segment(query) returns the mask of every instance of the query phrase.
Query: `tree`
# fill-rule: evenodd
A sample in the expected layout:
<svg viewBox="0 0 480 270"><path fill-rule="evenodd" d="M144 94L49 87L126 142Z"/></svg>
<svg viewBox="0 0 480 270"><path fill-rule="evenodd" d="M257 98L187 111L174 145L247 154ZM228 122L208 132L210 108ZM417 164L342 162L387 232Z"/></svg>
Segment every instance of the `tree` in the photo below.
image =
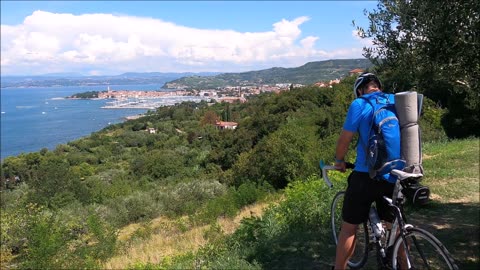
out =
<svg viewBox="0 0 480 270"><path fill-rule="evenodd" d="M478 113L480 107L478 78L480 78L480 47L479 39L480 19L480 2L476 0L458 0L450 1L418 0L403 1L393 0L381 0L372 12L364 11L369 20L369 26L365 29L361 27L357 28L361 37L366 38L371 38L374 46L364 48L364 55L377 65L379 73L383 74L388 78L385 82L386 88L394 88L398 91L405 91L415 89L448 109L443 121L445 130L450 137L465 137L471 135L480 135L480 121Z"/></svg>
<svg viewBox="0 0 480 270"><path fill-rule="evenodd" d="M217 124L216 123L219 119L218 115L213 111L211 110L207 110L209 111L206 111L201 120L200 123L201 126L204 126L208 124L213 125Z"/></svg>
<svg viewBox="0 0 480 270"><path fill-rule="evenodd" d="M290 122L263 139L257 146L250 151L246 151L241 154L232 169L234 174L234 183L238 186L247 181L253 181L259 183L266 181L274 187L278 189L286 187L288 183L298 178L305 177L316 172L316 164L318 160L317 156L310 154L313 152L318 152L318 139L315 135L315 127L311 125L305 125L299 120L291 120Z"/></svg>

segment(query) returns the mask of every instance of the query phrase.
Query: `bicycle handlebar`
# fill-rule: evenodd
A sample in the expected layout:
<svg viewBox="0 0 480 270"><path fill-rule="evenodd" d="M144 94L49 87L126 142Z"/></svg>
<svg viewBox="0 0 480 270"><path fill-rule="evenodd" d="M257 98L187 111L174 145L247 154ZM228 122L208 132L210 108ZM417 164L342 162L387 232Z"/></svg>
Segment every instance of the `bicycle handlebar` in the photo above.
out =
<svg viewBox="0 0 480 270"><path fill-rule="evenodd" d="M328 177L327 171L330 170L337 170L335 166L329 165L325 165L322 159L319 164L319 166L321 170L321 178L323 178L327 185L331 188L333 187L333 184ZM403 181L404 179L415 178L419 178L423 177L423 174L417 173L410 173L402 171L395 169L393 169L391 173L397 176L399 180L399 181ZM356 166L354 164L347 162L346 163L346 168L348 169L352 169Z"/></svg>
<svg viewBox="0 0 480 270"><path fill-rule="evenodd" d="M336 170L338 169L334 166L330 165L325 165L323 161L324 160L320 161L319 166L321 170L321 178L323 178L327 185L331 188L334 186L328 177L327 171L330 170ZM348 169L352 169L356 166L354 164L347 162L346 163L346 168Z"/></svg>

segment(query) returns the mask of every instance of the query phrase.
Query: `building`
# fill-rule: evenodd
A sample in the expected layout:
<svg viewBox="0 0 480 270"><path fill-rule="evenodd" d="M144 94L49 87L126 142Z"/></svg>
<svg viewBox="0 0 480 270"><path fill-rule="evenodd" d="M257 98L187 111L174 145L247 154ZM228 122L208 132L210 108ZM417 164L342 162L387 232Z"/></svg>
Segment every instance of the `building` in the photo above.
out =
<svg viewBox="0 0 480 270"><path fill-rule="evenodd" d="M150 133L148 134L156 134L156 129L154 128L149 128L146 130Z"/></svg>
<svg viewBox="0 0 480 270"><path fill-rule="evenodd" d="M237 128L238 124L239 123L233 122L231 122L217 121L215 126L219 129L221 130L228 129L232 129L232 130Z"/></svg>
<svg viewBox="0 0 480 270"><path fill-rule="evenodd" d="M315 86L320 87L328 87L332 88L333 83L334 84L336 84L340 83L341 80L337 78L338 79L331 80L328 82L326 82L320 81L314 84Z"/></svg>
<svg viewBox="0 0 480 270"><path fill-rule="evenodd" d="M217 98L215 99L219 102L234 103L238 103L236 102L242 103L246 102L246 99L242 96L240 97L223 97Z"/></svg>
<svg viewBox="0 0 480 270"><path fill-rule="evenodd" d="M356 68L358 69L354 69L350 71L349 72L350 76L357 75L359 75L363 73L365 71L362 69Z"/></svg>

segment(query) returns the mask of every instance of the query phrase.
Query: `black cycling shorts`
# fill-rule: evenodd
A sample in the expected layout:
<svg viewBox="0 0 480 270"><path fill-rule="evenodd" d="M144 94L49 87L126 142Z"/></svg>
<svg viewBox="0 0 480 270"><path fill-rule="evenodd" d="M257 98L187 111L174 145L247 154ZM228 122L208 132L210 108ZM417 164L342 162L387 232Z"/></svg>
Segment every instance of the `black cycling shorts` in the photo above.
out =
<svg viewBox="0 0 480 270"><path fill-rule="evenodd" d="M368 173L353 171L348 178L348 186L345 195L342 211L342 217L345 222L352 224L360 224L367 221L371 204L375 201L376 203L377 211L381 219L390 222L394 221L394 215L387 203L383 200L383 196L392 197L394 186L394 184L384 181L375 180L370 178Z"/></svg>

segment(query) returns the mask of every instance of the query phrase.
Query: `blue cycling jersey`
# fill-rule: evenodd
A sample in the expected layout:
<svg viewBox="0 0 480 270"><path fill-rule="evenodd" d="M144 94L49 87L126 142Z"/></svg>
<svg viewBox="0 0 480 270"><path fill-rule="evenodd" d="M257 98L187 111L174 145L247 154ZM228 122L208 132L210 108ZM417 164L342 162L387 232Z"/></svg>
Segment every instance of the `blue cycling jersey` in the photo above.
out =
<svg viewBox="0 0 480 270"><path fill-rule="evenodd" d="M364 172L368 172L368 168L366 160L366 145L368 145L368 138L371 126L372 112L373 108L367 104L366 100L360 98L356 98L352 103L349 108L346 119L343 126L344 130L360 134L359 135L359 141L357 145L357 155L355 163L355 171ZM375 92L368 94L362 96L368 98L376 95L383 93L381 92ZM393 94L387 94L389 99L393 100Z"/></svg>

